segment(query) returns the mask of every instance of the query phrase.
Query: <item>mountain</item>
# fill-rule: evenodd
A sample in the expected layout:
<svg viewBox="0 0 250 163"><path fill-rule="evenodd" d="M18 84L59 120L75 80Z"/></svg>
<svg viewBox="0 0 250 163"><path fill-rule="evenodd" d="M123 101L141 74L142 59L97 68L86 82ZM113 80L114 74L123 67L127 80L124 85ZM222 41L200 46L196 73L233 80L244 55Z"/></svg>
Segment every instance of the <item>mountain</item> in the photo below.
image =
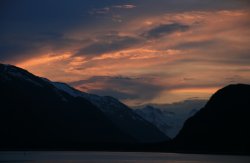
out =
<svg viewBox="0 0 250 163"><path fill-rule="evenodd" d="M184 122L190 117L194 115L197 111L205 105L206 101L207 100L188 100L184 101L170 104L164 104L158 105L154 104L145 106L140 106L135 109L135 112L142 117L153 124L158 127L159 131L160 130L170 137L173 138L176 136L183 126Z"/></svg>
<svg viewBox="0 0 250 163"><path fill-rule="evenodd" d="M220 90L214 94L205 106L196 114L185 122L184 127L173 141L174 148L179 150L184 151L215 153L238 153L242 154L246 153L250 154L250 89L250 85L237 84L235 85L230 85Z"/></svg>
<svg viewBox="0 0 250 163"><path fill-rule="evenodd" d="M60 90L64 91L64 92L69 94L74 97L80 97L85 99L89 101L105 114L118 128L120 128L126 133L132 136L138 140L143 143L148 142L152 143L155 142L160 142L166 140L170 140L170 138L165 135L165 134L161 132L152 124L140 116L138 115L131 109L116 99L112 97L108 96L100 96L92 94L81 92L75 89L64 83L52 82L53 85Z"/></svg>
<svg viewBox="0 0 250 163"><path fill-rule="evenodd" d="M0 141L0 147L62 147L80 146L84 144L103 143L133 142L136 140L120 130L109 120L105 116L100 110L88 101L82 98L75 98L55 88L52 84L21 69L13 66L5 65L0 65L0 97L1 101L0 116L0 126L1 130Z"/></svg>
<svg viewBox="0 0 250 163"><path fill-rule="evenodd" d="M147 142L162 140L169 140L166 136L150 123L138 116L133 117L129 108L111 97L100 97L96 96L99 100L106 99L102 101L91 101L83 96L95 97L75 90L73 88L67 87L76 93L81 93L81 96L74 96L62 88L58 88L61 84L50 82L49 80L35 76L27 71L14 66L0 64L0 121L1 134L0 135L0 148L31 147L84 147L87 145L118 143L130 143ZM113 107L111 106L121 104L120 110L124 109L126 111L121 111L116 116L131 116L131 118L127 118L122 122L127 123L132 129L136 126L142 127L136 129L146 135L146 140L137 133L128 132L127 128L123 128L120 123L111 118L102 110L105 108L115 116L116 111L113 112L117 106ZM134 121L140 121L134 126L130 126ZM137 120L129 122L132 118Z"/></svg>

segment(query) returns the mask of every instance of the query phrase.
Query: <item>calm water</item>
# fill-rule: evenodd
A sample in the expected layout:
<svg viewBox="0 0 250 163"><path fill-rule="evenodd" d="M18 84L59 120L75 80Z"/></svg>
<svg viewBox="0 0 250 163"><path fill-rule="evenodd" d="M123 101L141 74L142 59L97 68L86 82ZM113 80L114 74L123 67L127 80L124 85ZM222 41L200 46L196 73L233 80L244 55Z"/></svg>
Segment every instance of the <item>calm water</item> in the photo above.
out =
<svg viewBox="0 0 250 163"><path fill-rule="evenodd" d="M24 152L0 152L0 162L13 163L33 163L31 162L38 163L250 163L250 157L244 156L231 156L209 155L184 154L164 153L143 153L134 152L136 153L130 152Z"/></svg>

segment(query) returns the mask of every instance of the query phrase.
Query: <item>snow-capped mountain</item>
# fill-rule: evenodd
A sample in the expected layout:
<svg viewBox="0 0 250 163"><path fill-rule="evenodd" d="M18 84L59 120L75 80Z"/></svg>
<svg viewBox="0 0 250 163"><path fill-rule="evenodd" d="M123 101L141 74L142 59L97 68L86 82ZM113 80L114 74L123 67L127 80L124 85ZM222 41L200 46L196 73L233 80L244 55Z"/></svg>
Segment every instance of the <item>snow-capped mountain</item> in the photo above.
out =
<svg viewBox="0 0 250 163"><path fill-rule="evenodd" d="M139 115L137 114L131 109L116 99L112 97L108 96L100 96L79 91L75 89L64 83L56 82L51 82L54 86L63 91L75 97L80 97L84 98L88 100L94 105L98 108L112 121L120 128L121 128L125 131L130 135L132 135L143 142L155 142L156 139L153 139L153 137L158 137L157 140L158 141L168 140L167 136L160 135L160 134L155 131L155 126L150 123Z"/></svg>
<svg viewBox="0 0 250 163"><path fill-rule="evenodd" d="M135 111L136 113L155 125L163 132L171 138L174 138L182 128L184 123L188 118L192 116L204 106L206 102L206 100L187 100L185 101L171 104L159 105L155 105L141 106L136 108Z"/></svg>
<svg viewBox="0 0 250 163"><path fill-rule="evenodd" d="M168 140L170 139L156 127L135 113L128 107L112 97L103 97L81 92L63 83L53 82L47 79L36 76L23 69L13 66L0 64L0 95L1 103L0 114L1 124L6 124L5 121L14 120L6 125L1 127L2 130L6 131L6 138L12 137L14 144L15 135L18 139L17 142L22 139L25 141L29 139L34 140L31 135L35 134L34 138L37 140L43 139L47 139L53 142L55 137L57 141L70 141L83 143L112 142L156 142ZM19 134L23 128L23 137ZM14 125L15 120L20 121ZM9 134L9 128L13 129ZM51 139L47 136L52 136ZM41 143L45 142L41 140Z"/></svg>
<svg viewBox="0 0 250 163"><path fill-rule="evenodd" d="M106 143L112 143L133 142L136 140L117 128L99 109L83 98L75 98L61 91L55 87L48 81L34 75L25 70L13 66L0 64L0 99L1 103L0 112L0 126L1 130L0 139L0 148L26 148L71 147L79 147L87 144Z"/></svg>

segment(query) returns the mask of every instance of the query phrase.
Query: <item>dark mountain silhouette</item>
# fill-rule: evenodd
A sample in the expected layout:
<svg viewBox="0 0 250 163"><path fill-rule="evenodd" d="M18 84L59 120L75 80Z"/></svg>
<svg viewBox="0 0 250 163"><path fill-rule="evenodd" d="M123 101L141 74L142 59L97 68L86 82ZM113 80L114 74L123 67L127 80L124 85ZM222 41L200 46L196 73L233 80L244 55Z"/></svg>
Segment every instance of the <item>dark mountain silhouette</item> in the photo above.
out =
<svg viewBox="0 0 250 163"><path fill-rule="evenodd" d="M145 142L147 141L141 141L139 136L135 134L135 135L115 123L115 119L112 119L90 100L81 96L73 96L68 93L67 92L57 88L54 83L46 79L35 76L25 70L9 65L0 64L0 127L1 131L0 138L0 148L12 148L23 147L21 148L42 147L48 148L53 147L82 147L101 144L120 143L132 143ZM143 127L142 133L152 135L147 137L147 140L168 140L168 138L155 127L141 117L137 116L142 122L138 124ZM110 105L109 110L113 109ZM139 127L137 131L141 131ZM128 125L132 124L130 121Z"/></svg>
<svg viewBox="0 0 250 163"><path fill-rule="evenodd" d="M173 143L175 150L187 152L212 153L240 153L238 154L250 153L250 85L238 84L236 85L230 85L220 90L214 94L208 102L203 109L202 109L195 115L186 121L183 128L174 140Z"/></svg>
<svg viewBox="0 0 250 163"><path fill-rule="evenodd" d="M111 149L107 147L114 145L121 147L118 149L130 149L164 151L207 153L221 153L250 154L250 85L239 84L235 85L230 85L220 90L214 94L205 106L192 117L186 121L183 128L174 140L170 143L163 144L161 143L146 145L141 143L147 143L158 142L169 139L153 125L135 113L128 107L112 97L103 97L81 92L63 83L52 82L46 79L35 76L27 71L14 66L0 64L0 149L35 148L39 148L52 149L56 148L69 149Z"/></svg>
<svg viewBox="0 0 250 163"><path fill-rule="evenodd" d="M122 129L124 132L132 136L142 143L149 143L160 142L171 139L162 133L159 133L159 130L151 123L140 116L136 114L136 112L125 105L116 99L112 97L108 96L100 96L92 94L81 92L75 89L64 83L52 82L51 82L54 86L63 91L75 97L81 97L88 100L106 115L117 127Z"/></svg>

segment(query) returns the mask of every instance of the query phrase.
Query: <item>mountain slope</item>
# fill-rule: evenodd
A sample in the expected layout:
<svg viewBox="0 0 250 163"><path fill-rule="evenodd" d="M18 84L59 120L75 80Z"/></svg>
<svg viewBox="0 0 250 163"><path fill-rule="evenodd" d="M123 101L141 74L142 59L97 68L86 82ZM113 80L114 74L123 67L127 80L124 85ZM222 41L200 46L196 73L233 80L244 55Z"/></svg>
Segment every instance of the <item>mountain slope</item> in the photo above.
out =
<svg viewBox="0 0 250 163"><path fill-rule="evenodd" d="M154 105L154 104L146 106L141 106L135 110L136 113L153 124L158 127L159 131L160 130L170 137L173 138L176 136L183 126L183 125L187 118L188 118L194 115L200 108L204 106L206 101L204 100L188 100L180 102L171 104Z"/></svg>
<svg viewBox="0 0 250 163"><path fill-rule="evenodd" d="M77 147L85 144L102 143L135 142L135 139L118 129L100 110L83 98L74 98L65 93L62 92L49 83L40 78L33 75L24 70L13 66L5 65L0 65L0 97L1 101L0 118L0 129L1 127L0 143L0 147Z"/></svg>
<svg viewBox="0 0 250 163"><path fill-rule="evenodd" d="M126 133L134 137L138 140L143 143L148 142L158 142L163 141L170 140L164 133L160 132L155 126L144 119L140 116L136 114L133 110L129 108L125 105L114 98L113 97L105 96L100 96L81 92L63 83L53 82L52 84L59 89L75 97L81 97L89 101L103 112L116 126Z"/></svg>
<svg viewBox="0 0 250 163"><path fill-rule="evenodd" d="M213 95L204 108L200 110L197 114L186 121L183 128L178 135L174 140L174 145L176 149L186 151L222 153L250 153L250 110L250 85L239 84L235 85L230 85L220 90Z"/></svg>
<svg viewBox="0 0 250 163"><path fill-rule="evenodd" d="M95 101L96 104L88 99L83 97L82 95L93 97L96 95L90 95L77 91L70 87L71 90L81 94L81 96L74 96L61 88L57 88L59 83L54 83L46 79L35 76L25 70L9 65L0 64L0 99L1 103L0 112L0 126L1 130L0 141L0 147L83 147L87 144L120 143L130 143L147 142L163 140L167 140L167 137L151 124L138 116L136 118L141 119L144 130L138 129L138 131L142 131L149 135L152 130L153 134L145 139L140 140L141 137L132 134L119 125L98 107L98 105L103 106L102 101ZM110 110L113 111L112 102L106 101L108 104L104 105ZM132 124L133 120L128 126ZM109 99L114 99L110 97ZM102 98L97 96L95 97Z"/></svg>

